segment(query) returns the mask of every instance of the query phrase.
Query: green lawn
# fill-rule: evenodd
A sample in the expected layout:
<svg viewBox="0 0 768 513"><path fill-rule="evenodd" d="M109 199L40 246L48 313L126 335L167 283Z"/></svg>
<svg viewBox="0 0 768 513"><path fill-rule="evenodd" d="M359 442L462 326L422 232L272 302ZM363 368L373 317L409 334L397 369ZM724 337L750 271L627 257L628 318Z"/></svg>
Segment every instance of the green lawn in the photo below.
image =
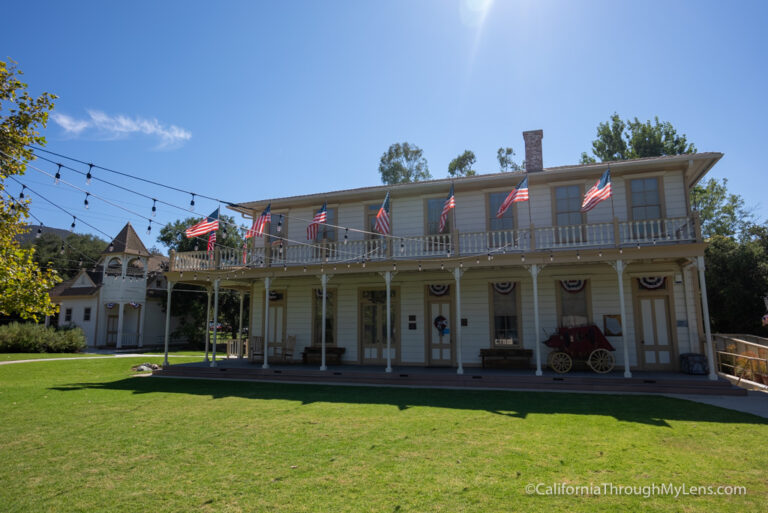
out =
<svg viewBox="0 0 768 513"><path fill-rule="evenodd" d="M764 511L768 498L766 441L768 437L768 420L669 397L433 390L268 384L131 377L130 367L145 360L160 362L161 358L111 359L2 365L0 369L0 501L3 512L54 511L237 511L323 512L532 511ZM730 497L530 496L524 492L527 483L588 485L608 482L617 485L739 485L747 487L747 495Z"/></svg>

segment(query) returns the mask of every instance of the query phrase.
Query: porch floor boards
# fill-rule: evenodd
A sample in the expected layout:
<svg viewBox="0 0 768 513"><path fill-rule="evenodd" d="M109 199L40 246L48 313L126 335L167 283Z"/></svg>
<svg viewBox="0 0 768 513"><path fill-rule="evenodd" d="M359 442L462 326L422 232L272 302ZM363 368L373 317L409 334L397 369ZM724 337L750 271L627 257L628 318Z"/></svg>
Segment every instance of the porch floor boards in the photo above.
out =
<svg viewBox="0 0 768 513"><path fill-rule="evenodd" d="M673 373L633 372L633 378L626 379L621 372L599 375L587 372L574 372L562 375L545 371L543 376L535 376L533 370L520 370L465 368L465 375L457 375L455 368L393 367L392 373L386 373L382 367L347 365L331 366L325 371L318 370L316 366L294 365L276 365L264 370L260 365L241 360L217 360L217 367L211 367L205 362L171 365L167 368L153 372L153 376L271 382L355 385L400 386L435 388L497 389L544 391L579 391L613 393L692 394L741 396L746 395L746 390L735 387L725 380L710 381L706 376L693 376Z"/></svg>

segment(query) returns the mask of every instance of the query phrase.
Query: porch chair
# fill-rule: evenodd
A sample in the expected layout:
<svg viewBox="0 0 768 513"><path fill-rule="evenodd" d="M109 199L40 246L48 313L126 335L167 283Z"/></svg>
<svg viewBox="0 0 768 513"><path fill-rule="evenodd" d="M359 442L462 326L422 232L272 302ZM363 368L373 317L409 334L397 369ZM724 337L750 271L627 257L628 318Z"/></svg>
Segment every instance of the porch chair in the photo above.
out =
<svg viewBox="0 0 768 513"><path fill-rule="evenodd" d="M248 360L253 363L259 362L263 362L264 356L264 340L262 336L253 336L249 338L248 353Z"/></svg>

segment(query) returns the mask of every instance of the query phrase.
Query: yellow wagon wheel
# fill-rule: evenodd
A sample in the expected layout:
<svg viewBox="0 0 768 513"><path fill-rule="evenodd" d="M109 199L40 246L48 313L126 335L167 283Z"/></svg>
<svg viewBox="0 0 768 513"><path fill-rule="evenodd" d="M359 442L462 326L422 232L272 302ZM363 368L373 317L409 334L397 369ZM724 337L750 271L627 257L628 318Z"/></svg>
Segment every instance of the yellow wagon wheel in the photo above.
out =
<svg viewBox="0 0 768 513"><path fill-rule="evenodd" d="M566 353L561 351L557 351L550 354L549 359L549 364L552 369L556 372L561 374L566 373L571 369L573 362L572 358Z"/></svg>
<svg viewBox="0 0 768 513"><path fill-rule="evenodd" d="M588 357L587 364L591 367L594 372L603 374L609 372L614 369L615 360L614 355L607 350L602 348L593 350Z"/></svg>

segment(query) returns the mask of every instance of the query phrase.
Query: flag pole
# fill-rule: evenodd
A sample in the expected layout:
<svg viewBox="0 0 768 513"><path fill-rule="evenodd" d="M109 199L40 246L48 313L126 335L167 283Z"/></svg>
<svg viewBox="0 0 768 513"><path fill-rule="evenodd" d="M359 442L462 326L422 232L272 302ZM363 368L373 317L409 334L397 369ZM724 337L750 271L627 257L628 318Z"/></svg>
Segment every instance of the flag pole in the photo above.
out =
<svg viewBox="0 0 768 513"><path fill-rule="evenodd" d="M454 203L454 207L452 209L451 234L452 242L450 248L451 254L454 254L454 244L457 245L458 241L454 241L454 234L457 234L456 219L456 207L454 183L452 180L451 185L451 191Z"/></svg>
<svg viewBox="0 0 768 513"><path fill-rule="evenodd" d="M530 228L529 229L529 249L533 247L534 226L532 214L531 203L531 185L529 181L527 184L529 193L527 203L528 203L529 221ZM527 180L528 173L526 170L524 179Z"/></svg>

